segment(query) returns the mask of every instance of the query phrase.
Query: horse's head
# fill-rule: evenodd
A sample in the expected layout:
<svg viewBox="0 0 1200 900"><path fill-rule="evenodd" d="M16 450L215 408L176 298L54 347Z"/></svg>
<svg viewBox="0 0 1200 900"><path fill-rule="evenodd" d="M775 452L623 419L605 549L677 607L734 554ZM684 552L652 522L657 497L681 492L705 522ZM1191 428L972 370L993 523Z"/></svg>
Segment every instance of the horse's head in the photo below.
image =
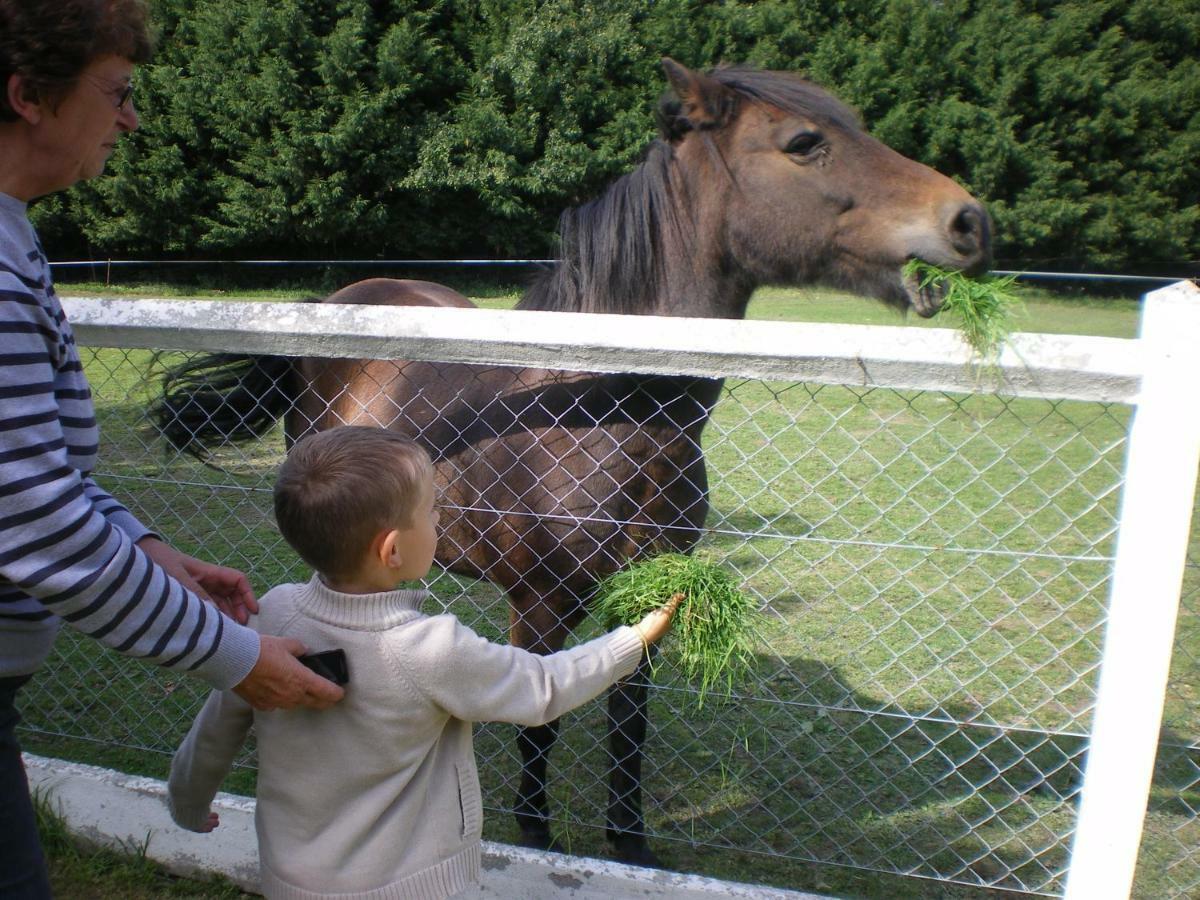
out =
<svg viewBox="0 0 1200 900"><path fill-rule="evenodd" d="M871 296L931 317L943 300L939 292L921 291L901 274L906 261L914 258L973 275L987 270L991 255L991 223L985 208L953 180L894 151L864 132L855 115L825 91L789 73L724 67L704 76L667 59L662 62L674 95L665 97L659 114L664 138L673 145L676 158L705 180L688 186L697 197L698 232L718 222L720 253L755 282L790 284L823 283Z"/></svg>

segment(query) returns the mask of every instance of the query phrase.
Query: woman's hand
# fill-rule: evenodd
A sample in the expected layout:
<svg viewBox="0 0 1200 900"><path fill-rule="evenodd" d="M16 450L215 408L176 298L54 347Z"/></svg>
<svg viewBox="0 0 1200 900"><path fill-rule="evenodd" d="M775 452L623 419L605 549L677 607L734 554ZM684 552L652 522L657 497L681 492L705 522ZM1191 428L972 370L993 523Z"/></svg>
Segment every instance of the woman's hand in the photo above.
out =
<svg viewBox="0 0 1200 900"><path fill-rule="evenodd" d="M147 536L137 542L137 546L145 552L149 557L190 590L216 606L219 610L244 625L251 614L258 612L258 606L253 592L245 575L238 570L206 562L187 555L156 538Z"/></svg>
<svg viewBox="0 0 1200 900"><path fill-rule="evenodd" d="M257 662L244 680L234 687L233 691L255 709L261 711L294 708L300 706L318 710L328 708L344 697L344 690L332 682L316 674L301 664L296 657L307 652L305 645L294 638L260 635L260 653Z"/></svg>

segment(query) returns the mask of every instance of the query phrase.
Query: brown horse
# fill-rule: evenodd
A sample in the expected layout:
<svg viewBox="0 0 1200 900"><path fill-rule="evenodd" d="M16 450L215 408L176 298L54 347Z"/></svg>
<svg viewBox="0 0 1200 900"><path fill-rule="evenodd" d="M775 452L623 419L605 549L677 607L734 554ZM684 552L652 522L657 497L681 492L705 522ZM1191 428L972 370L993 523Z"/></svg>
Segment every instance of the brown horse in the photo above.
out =
<svg viewBox="0 0 1200 900"><path fill-rule="evenodd" d="M709 511L701 434L722 386L717 379L624 375L420 362L218 356L195 361L170 374L159 412L164 433L177 444L256 433L286 412L287 441L342 423L375 423L413 435L434 457L445 508L438 561L450 570L491 580L506 591L511 603L510 641L540 654L558 650L581 619L596 581L632 559L663 550L690 551ZM900 270L911 257L976 274L990 263L990 222L984 209L953 181L896 153L864 133L854 115L824 91L790 74L725 67L704 76L664 59L672 93L660 105L661 138L651 145L644 163L609 186L602 196L562 215L560 264L530 287L519 309L740 318L754 289L760 284L831 284L932 316L941 299L906 282ZM644 836L640 789L641 746L647 729L645 672L614 689L609 698L611 765L608 834L620 859L652 864ZM558 726L520 730L523 776L514 808L526 844L552 847L545 792L546 761ZM339 290L324 303L472 306L457 292L425 282L372 279Z"/></svg>

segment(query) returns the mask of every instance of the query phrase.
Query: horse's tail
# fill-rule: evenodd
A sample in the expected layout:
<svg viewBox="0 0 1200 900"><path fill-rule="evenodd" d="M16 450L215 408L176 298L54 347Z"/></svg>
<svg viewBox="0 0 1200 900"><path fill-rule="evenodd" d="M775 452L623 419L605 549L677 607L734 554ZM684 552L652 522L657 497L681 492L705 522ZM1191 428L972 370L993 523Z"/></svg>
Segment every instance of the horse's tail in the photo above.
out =
<svg viewBox="0 0 1200 900"><path fill-rule="evenodd" d="M264 435L295 401L291 359L287 357L216 353L196 357L161 371L162 395L151 407L150 415L167 441L175 447L203 459L212 448L226 442L239 442Z"/></svg>

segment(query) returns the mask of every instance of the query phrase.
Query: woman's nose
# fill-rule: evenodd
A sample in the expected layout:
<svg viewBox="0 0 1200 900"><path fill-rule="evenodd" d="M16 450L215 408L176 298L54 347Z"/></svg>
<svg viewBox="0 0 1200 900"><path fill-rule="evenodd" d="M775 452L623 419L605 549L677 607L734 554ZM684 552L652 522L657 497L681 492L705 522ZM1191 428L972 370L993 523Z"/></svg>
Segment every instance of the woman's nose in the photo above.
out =
<svg viewBox="0 0 1200 900"><path fill-rule="evenodd" d="M139 119L132 96L123 108L119 110L117 122L120 128L124 131L131 131L136 130L139 124Z"/></svg>

